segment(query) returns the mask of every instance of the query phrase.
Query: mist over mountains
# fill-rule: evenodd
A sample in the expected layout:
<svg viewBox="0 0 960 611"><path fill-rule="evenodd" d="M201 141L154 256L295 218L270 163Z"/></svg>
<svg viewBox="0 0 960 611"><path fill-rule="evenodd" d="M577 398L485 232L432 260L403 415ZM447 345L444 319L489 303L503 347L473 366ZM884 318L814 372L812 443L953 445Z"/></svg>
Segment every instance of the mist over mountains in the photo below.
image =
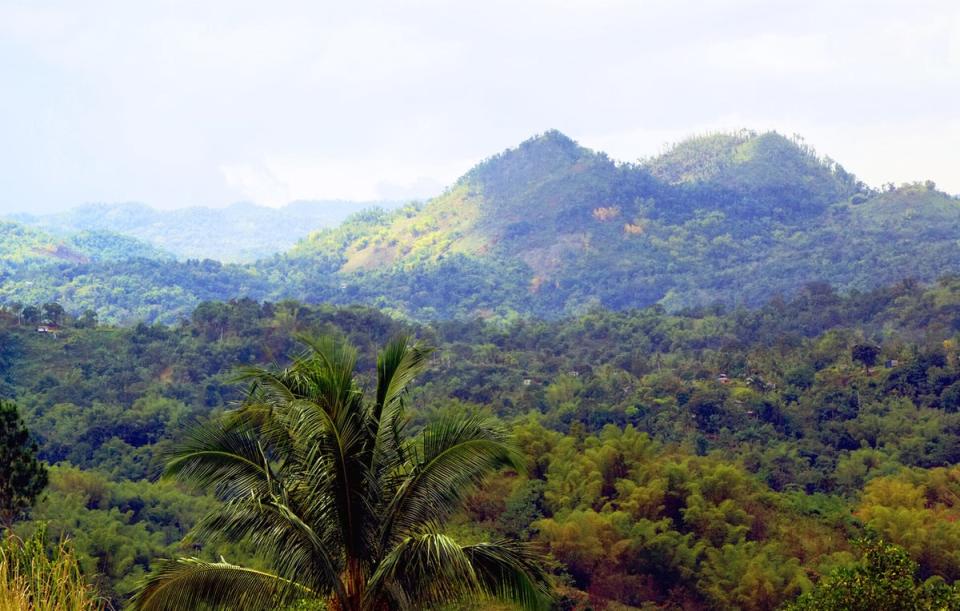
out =
<svg viewBox="0 0 960 611"><path fill-rule="evenodd" d="M141 240L180 259L212 259L229 263L249 262L288 250L300 239L317 229L336 226L352 214L370 207L396 208L399 202L360 202L332 200L328 201L299 201L277 208L239 202L224 208L192 207L173 210L158 210L141 203L87 204L59 213L36 215L22 213L8 216L9 220L20 222L59 235L91 231L110 232Z"/></svg>

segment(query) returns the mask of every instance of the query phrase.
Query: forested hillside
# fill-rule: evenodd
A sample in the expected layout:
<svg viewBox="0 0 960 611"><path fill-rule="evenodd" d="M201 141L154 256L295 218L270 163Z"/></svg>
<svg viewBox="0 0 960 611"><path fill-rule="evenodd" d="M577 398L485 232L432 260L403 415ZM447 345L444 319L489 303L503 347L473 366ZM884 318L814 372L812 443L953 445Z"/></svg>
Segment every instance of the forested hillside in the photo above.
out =
<svg viewBox="0 0 960 611"><path fill-rule="evenodd" d="M105 321L175 322L205 300L239 298L371 305L418 320L480 316L507 320L518 315L554 318L578 314L597 306L618 310L659 304L672 311L715 303L756 306L779 294L788 298L807 282L827 282L841 290L867 290L909 277L928 281L960 270L956 238L960 229L960 202L929 182L870 189L837 163L818 156L801 141L772 133L742 132L704 136L682 142L657 158L621 164L554 131L538 136L481 163L434 200L389 212L378 208L354 215L338 227L310 234L287 253L244 265L193 259L174 263L146 249L127 248L123 257L75 256L69 239L52 248L60 256L36 258L4 253L0 301L38 304L55 300L72 312L95 309ZM290 240L292 223L248 219L244 208L231 209L220 223L246 223L257 239L225 246L189 231L165 231L169 238L218 249L227 260L238 246L260 249ZM208 234L210 218L183 221ZM137 235L152 239L144 225L131 222ZM186 252L171 241L170 250Z"/></svg>
<svg viewBox="0 0 960 611"><path fill-rule="evenodd" d="M172 259L172 255L138 240L106 231L80 231L63 238L22 224L0 221L0 269L26 274L29 264L37 265L103 263L142 258L165 261Z"/></svg>
<svg viewBox="0 0 960 611"><path fill-rule="evenodd" d="M221 427L265 387L250 382L250 366L293 365L256 374L267 388L287 380L286 408L311 395L307 365L328 357L298 358L308 344L344 356L341 340L358 348L356 380L375 401L364 408L347 370L330 378L355 414L377 413L381 396L394 395L390 440L375 434L377 451L357 450L357 461L385 460L357 506L369 507L368 526L397 509L380 496L394 494L418 528L453 520L444 531L391 538L397 554L468 552L487 580L470 585L537 605L547 577L560 608L725 609L834 608L894 592L909 608L951 608L960 597L960 483L960 261L957 257L960 203L928 182L872 189L795 138L745 132L697 137L635 164L618 163L551 131L482 162L434 200L390 211L374 208L304 238L289 251L246 264L178 257L139 239L96 228L106 226L157 242L145 228L158 226L137 207L97 208L49 230L20 222L0 223L0 399L13 400L49 468L49 484L27 520L14 527L28 547L69 538L49 566L80 567L77 590L89 601L83 578L116 607L165 599L156 593L189 567L223 571L271 567L263 539L249 536L202 540L193 527L276 533L242 521L263 504L236 490L237 472L227 469L221 480L184 468L204 484L195 489L158 476L173 454L192 444L237 442ZM281 456L286 447L327 448L326 424L301 423L241 431L239 444L258 453L268 477L263 499L293 512L272 468L304 481L333 481L311 471L312 449ZM376 559L347 571L354 589L336 594L346 601L391 570L393 585L369 594L397 602L396 583L422 601L445 599L432 577L411 583L385 545L331 535L326 543ZM467 474L445 470L450 481L408 505L406 485L417 487L432 451L459 435L475 435L479 446L457 458ZM379 382L387 369L377 351L401 334L416 337L415 360L430 355L396 385ZM277 226L255 226L250 248L266 248ZM296 501L323 509L325 497L307 494ZM162 558L197 557L169 565Z"/></svg>
<svg viewBox="0 0 960 611"><path fill-rule="evenodd" d="M960 203L926 183L874 192L837 164L818 157L801 143L773 133L718 135L685 141L660 157L637 164L618 164L602 154L584 149L558 132L549 132L478 165L443 196L418 209L407 209L390 216L366 216L302 243L287 259L289 272L297 278L297 263L311 261L342 274L338 280L354 300L388 304L423 318L494 311L507 316L512 312L552 316L574 313L596 305L617 309L659 303L672 310L717 302L757 305L775 294L791 294L803 283L817 280L860 290L911 276L930 279L953 267L954 233L960 221ZM311 290L339 297L329 286L309 287L299 297L308 298ZM479 295L469 287L484 286Z"/></svg>
<svg viewBox="0 0 960 611"><path fill-rule="evenodd" d="M870 546L859 570L860 537L877 537L901 547L918 569L906 579L958 579L960 424L960 281L949 277L928 286L910 280L864 293L840 294L827 284L806 284L791 300L775 299L756 309L709 307L668 314L661 306L618 312L598 308L558 321L484 321L478 318L424 324L400 321L370 308L241 301L204 303L179 324L115 327L64 315L53 331L40 333L10 309L0 314L0 379L2 396L16 400L50 467L50 487L33 512L34 521L47 521L50 535L71 534L83 569L109 597L122 602L161 556L188 555L257 563L257 553L248 546L201 546L181 539L218 501L155 479L168 449L193 422L206 420L236 405L247 389L236 381L237 366L286 361L298 352L297 334L340 336L359 348L359 379L373 384L375 350L391 337L408 332L436 350L407 398L413 432L447 414L487 414L509 427L529 461L529 473L507 471L487 481L455 518L453 533L468 540L505 538L533 541L552 558L549 566L564 605L599 607L616 602L638 608L772 609L790 602L839 569L870 571ZM26 535L32 522L17 526Z"/></svg>

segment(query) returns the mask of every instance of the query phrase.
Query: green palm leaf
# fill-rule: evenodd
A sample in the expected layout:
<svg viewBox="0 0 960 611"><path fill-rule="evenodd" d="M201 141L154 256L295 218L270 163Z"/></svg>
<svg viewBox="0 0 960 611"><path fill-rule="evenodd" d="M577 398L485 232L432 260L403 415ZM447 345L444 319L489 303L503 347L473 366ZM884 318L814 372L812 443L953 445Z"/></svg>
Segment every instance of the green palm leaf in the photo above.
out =
<svg viewBox="0 0 960 611"><path fill-rule="evenodd" d="M549 585L549 579L538 556L529 546L509 541L499 541L468 546L462 549L469 559L483 590L491 596L504 601L515 603L526 609L548 609L552 599Z"/></svg>
<svg viewBox="0 0 960 611"><path fill-rule="evenodd" d="M270 493L280 482L272 470L263 448L255 432L248 429L228 428L215 422L190 429L185 441L177 445L168 453L171 457L164 472L165 477L173 477L205 489L217 488L220 493L229 496Z"/></svg>
<svg viewBox="0 0 960 611"><path fill-rule="evenodd" d="M271 560L278 576L297 581L315 592L332 593L339 599L345 599L344 587L340 579L343 563L335 533L318 531L305 521L288 505L275 500L240 500L229 503L220 509L209 514L197 524L191 534L191 539L202 542L231 541L247 540Z"/></svg>
<svg viewBox="0 0 960 611"><path fill-rule="evenodd" d="M192 557L166 563L148 579L133 599L132 608L139 611L181 611L206 606L214 609L255 611L270 610L303 598L313 598L316 594L301 585L266 572L240 567L223 561L210 563Z"/></svg>
<svg viewBox="0 0 960 611"><path fill-rule="evenodd" d="M376 399L374 405L375 410L373 421L378 421L382 410L398 402L412 380L424 370L431 351L410 343L410 339L404 335L387 344L379 356L377 363L377 384Z"/></svg>
<svg viewBox="0 0 960 611"><path fill-rule="evenodd" d="M418 458L400 483L384 514L380 541L386 546L393 538L402 536L426 525L442 521L460 507L465 497L490 474L504 467L511 467L522 472L527 467L522 457L514 447L507 442L507 434L502 428L486 418L449 416L427 426L420 435Z"/></svg>
<svg viewBox="0 0 960 611"><path fill-rule="evenodd" d="M461 600L468 597L481 595L481 586L469 558L455 541L446 535L431 533L425 533L408 537L398 543L381 563L368 584L368 596L365 607L372 607L375 600L390 599L394 606L413 608L424 608L446 602Z"/></svg>
<svg viewBox="0 0 960 611"><path fill-rule="evenodd" d="M535 556L525 547L507 542L490 543L470 546L461 546L449 536L428 532L404 538L385 558L369 582L368 603L374 599L389 600L392 607L419 609L456 601L499 600L532 610L547 609L551 601L546 574L537 564Z"/></svg>

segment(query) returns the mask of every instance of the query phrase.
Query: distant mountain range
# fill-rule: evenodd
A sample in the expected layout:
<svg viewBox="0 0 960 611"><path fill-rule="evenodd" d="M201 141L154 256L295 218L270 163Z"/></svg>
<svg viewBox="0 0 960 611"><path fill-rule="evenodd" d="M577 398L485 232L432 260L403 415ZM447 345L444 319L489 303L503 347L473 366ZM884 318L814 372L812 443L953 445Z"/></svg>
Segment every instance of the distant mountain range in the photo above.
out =
<svg viewBox="0 0 960 611"><path fill-rule="evenodd" d="M246 203L237 203L225 208L190 207L176 210L157 210L141 203L87 204L62 213L43 215L16 214L8 216L9 220L23 223L62 236L88 231L109 232L140 240L182 259L214 259L223 262L250 262L289 250L298 240L319 229L338 225L353 213L372 207L397 208L398 202L357 202L336 200L332 201L299 201L277 209Z"/></svg>
<svg viewBox="0 0 960 611"><path fill-rule="evenodd" d="M714 304L755 305L813 282L827 282L841 290L861 290L907 278L930 279L960 271L960 201L925 181L879 191L864 185L840 165L819 157L800 141L773 133L736 132L699 137L680 143L663 155L635 164L618 163L553 130L485 160L434 200L391 210L375 209L353 215L340 225L310 233L287 252L242 265L173 261L159 253L147 256L73 259L54 256L17 262L1 252L0 299L25 301L58 300L72 310L91 307L114 319L174 320L203 300L243 297L369 304L417 318L563 316L599 306L618 309L658 304L670 310ZM146 223L103 208L100 215L120 219L94 226L142 238L183 258L190 247L237 253L236 233L225 219L186 222L173 242L148 238ZM250 229L255 252L267 253L267 244L293 243L309 223L292 221L292 210L258 210ZM32 220L40 227L91 229L81 222Z"/></svg>

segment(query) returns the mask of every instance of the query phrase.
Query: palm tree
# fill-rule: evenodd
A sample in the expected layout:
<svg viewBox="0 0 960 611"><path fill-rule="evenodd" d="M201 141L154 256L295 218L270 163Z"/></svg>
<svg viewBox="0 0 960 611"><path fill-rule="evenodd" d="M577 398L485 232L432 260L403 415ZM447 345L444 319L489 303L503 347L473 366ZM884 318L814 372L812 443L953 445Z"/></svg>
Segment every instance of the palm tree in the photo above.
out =
<svg viewBox="0 0 960 611"><path fill-rule="evenodd" d="M198 541L251 541L268 560L271 571L191 558L168 561L148 578L134 597L133 608L147 611L202 608L271 609L310 599L330 610L348 611L422 608L464 600L505 600L531 609L549 605L548 580L535 555L525 545L507 540L463 546L442 531L442 526L486 475L504 467L523 468L523 460L501 427L484 418L450 415L428 425L415 438L405 435L404 390L426 363L428 352L403 337L389 343L378 356L376 395L367 401L354 376L356 350L332 339L302 339L308 350L285 368L246 368L239 375L250 386L243 405L215 423L194 430L173 453L165 474L213 491L224 501L220 509L202 519L192 532Z"/></svg>

